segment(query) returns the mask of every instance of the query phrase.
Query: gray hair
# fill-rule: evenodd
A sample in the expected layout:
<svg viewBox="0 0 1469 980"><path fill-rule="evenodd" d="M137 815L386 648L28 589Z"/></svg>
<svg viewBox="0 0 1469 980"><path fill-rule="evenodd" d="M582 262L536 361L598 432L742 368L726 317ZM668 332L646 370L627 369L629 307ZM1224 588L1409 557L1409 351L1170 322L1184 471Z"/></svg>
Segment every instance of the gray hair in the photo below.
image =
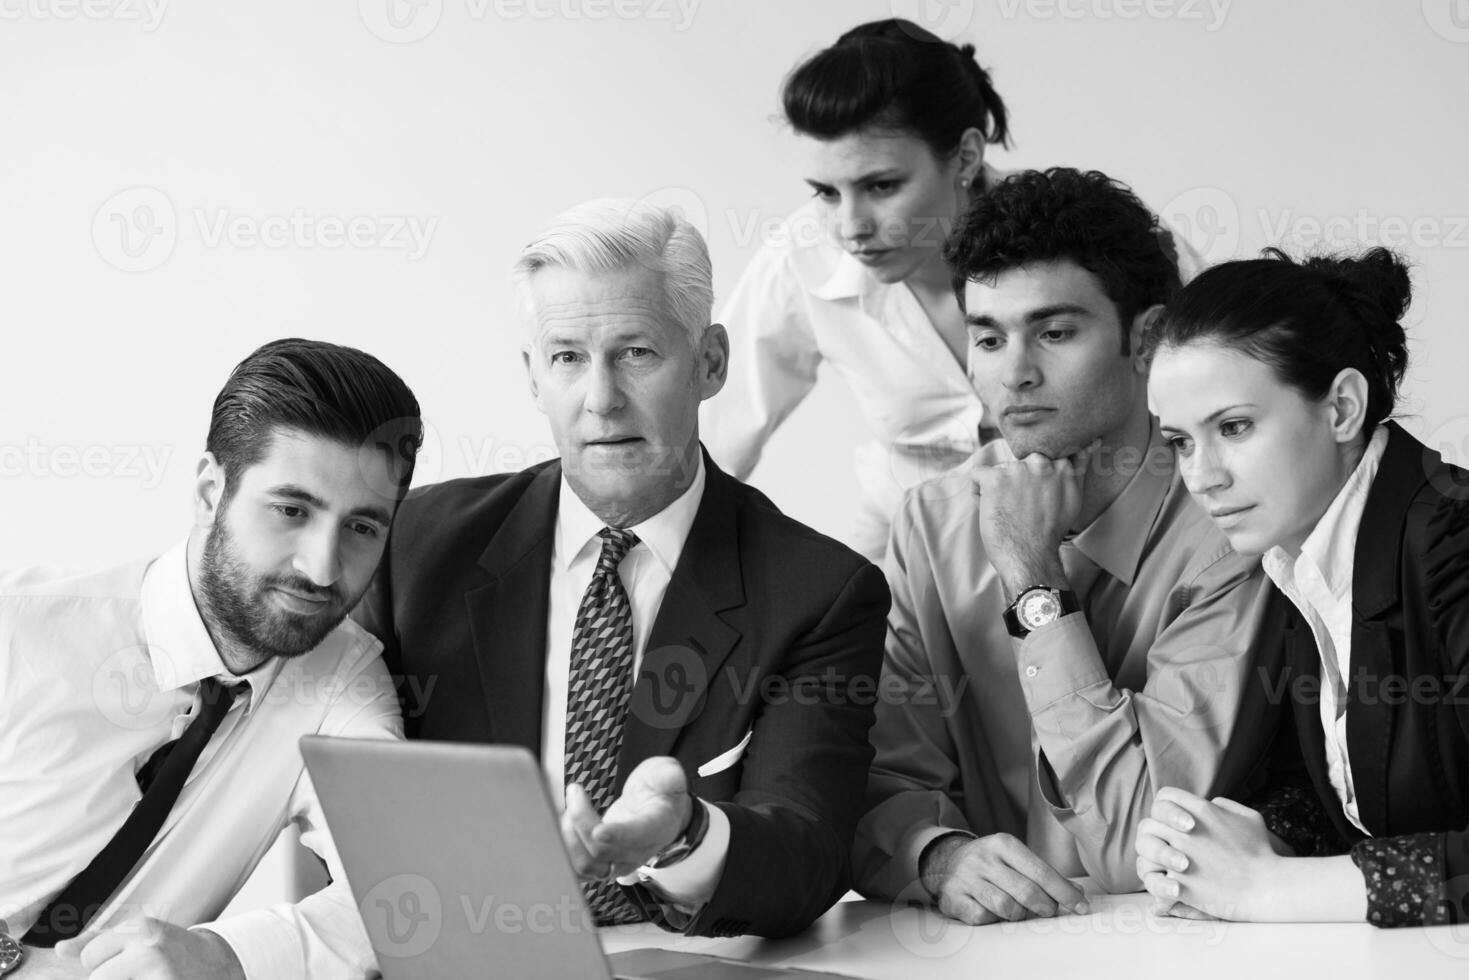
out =
<svg viewBox="0 0 1469 980"><path fill-rule="evenodd" d="M590 274L608 273L639 266L661 274L665 309L675 324L683 327L696 350L712 320L713 293L711 264L706 243L697 229L678 211L639 200L603 198L583 203L558 215L544 231L522 250L512 270L517 303L527 326L534 326L535 309L529 283L537 271L549 266Z"/></svg>

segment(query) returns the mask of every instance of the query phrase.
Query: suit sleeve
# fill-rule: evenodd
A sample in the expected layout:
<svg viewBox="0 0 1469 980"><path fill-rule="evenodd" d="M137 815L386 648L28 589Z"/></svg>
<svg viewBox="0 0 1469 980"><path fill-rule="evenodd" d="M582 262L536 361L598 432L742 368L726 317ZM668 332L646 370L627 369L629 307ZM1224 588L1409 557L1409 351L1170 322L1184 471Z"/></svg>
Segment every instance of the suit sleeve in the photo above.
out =
<svg viewBox="0 0 1469 980"><path fill-rule="evenodd" d="M772 937L790 935L810 927L850 886L850 850L872 752L869 740L875 682L880 666L889 592L879 569L864 562L847 580L816 626L799 639L782 660L782 697L767 699L755 722L739 790L731 801L714 804L728 817L730 835L724 873L711 898L682 930L699 936L751 934Z"/></svg>
<svg viewBox="0 0 1469 980"><path fill-rule="evenodd" d="M1136 692L1113 685L1083 614L1070 614L1016 642L1017 662L1039 749L1037 762L1040 787L1056 818L1074 837L1083 866L1110 893L1138 890L1133 844L1138 824L1149 814L1156 789L1172 785L1200 795L1212 795L1251 680L1252 652L1268 603L1268 580L1256 564L1227 551L1187 584L1187 605L1161 629L1150 649L1145 686Z"/></svg>
<svg viewBox="0 0 1469 980"><path fill-rule="evenodd" d="M1463 923L1469 915L1469 828L1364 840L1354 845L1350 854L1362 872L1368 895L1368 922L1382 927ZM1469 499L1457 499L1446 495L1429 521L1425 539L1432 542L1423 557L1424 579L1433 638L1438 645L1443 672L1450 682L1469 673ZM1469 738L1469 706L1460 698L1450 697L1440 710L1456 712L1460 728Z"/></svg>
<svg viewBox="0 0 1469 980"><path fill-rule="evenodd" d="M803 288L788 264L784 251L766 245L751 261L721 312L720 320L729 332L732 349L729 382L719 396L704 403L701 413L701 436L713 459L738 479L746 480L759 461L765 442L814 387L821 355L809 322Z"/></svg>
<svg viewBox="0 0 1469 980"><path fill-rule="evenodd" d="M919 877L919 859L925 846L948 832L971 830L957 799L962 790L956 750L946 716L959 706L942 704L936 698L916 696L926 691L963 690L961 686L934 683L936 672L929 651L953 645L951 637L932 635L934 631L947 631L943 615L923 615L923 609L934 590L934 570L922 537L914 531L912 499L896 514L885 569L893 594L872 742L876 751L867 786L867 812L858 825L854 846L853 867L856 888L868 897L893 899L911 893Z"/></svg>

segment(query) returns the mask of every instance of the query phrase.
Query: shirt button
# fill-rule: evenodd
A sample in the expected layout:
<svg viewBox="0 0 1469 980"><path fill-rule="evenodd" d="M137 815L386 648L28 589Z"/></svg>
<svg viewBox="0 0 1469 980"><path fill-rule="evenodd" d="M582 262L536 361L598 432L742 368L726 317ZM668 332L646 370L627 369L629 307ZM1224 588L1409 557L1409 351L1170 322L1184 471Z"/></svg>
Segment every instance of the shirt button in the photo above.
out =
<svg viewBox="0 0 1469 980"><path fill-rule="evenodd" d="M1028 678L1034 678L1038 673L1038 669L1035 665L1026 666L1025 673Z"/></svg>

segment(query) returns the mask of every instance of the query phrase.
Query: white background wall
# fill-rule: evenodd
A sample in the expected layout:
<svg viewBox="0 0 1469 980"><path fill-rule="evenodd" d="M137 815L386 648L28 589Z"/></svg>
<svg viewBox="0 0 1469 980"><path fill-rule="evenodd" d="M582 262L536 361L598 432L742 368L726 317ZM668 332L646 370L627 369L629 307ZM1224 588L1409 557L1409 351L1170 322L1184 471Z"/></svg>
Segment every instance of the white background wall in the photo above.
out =
<svg viewBox="0 0 1469 980"><path fill-rule="evenodd" d="M801 0L251 0L0 0L0 568L43 562L92 566L156 552L187 531L187 489L214 395L233 364L262 341L295 334L348 343L380 355L416 388L434 435L419 480L515 468L549 454L549 433L524 390L506 272L517 250L553 213L590 196L650 196L681 205L709 234L720 294L728 291L766 226L805 199L776 94L787 69L855 23L898 13L976 45L1012 112L1016 149L991 157L1002 168L1064 164L1099 168L1127 181L1212 258L1251 254L1266 244L1396 244L1415 262L1418 294L1409 324L1415 358L1407 393L1408 427L1469 461L1469 341L1461 324L1469 307L1469 123L1469 0ZM854 510L848 456L861 430L849 395L830 377L779 434L753 480L808 524L840 534ZM266 246L248 234L296 219L291 240ZM359 245L341 245L341 229L356 218Z"/></svg>

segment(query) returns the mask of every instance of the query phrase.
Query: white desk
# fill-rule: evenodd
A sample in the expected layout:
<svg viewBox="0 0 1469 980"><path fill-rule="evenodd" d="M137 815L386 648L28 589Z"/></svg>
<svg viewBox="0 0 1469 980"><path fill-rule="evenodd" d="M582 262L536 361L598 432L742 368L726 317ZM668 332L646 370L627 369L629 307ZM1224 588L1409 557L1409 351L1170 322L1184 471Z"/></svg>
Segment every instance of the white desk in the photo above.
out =
<svg viewBox="0 0 1469 980"><path fill-rule="evenodd" d="M1188 980L1290 978L1294 980L1340 980L1387 977L1408 980L1469 977L1469 926L1380 930L1365 924L1249 924L1156 917L1149 913L1147 894L1089 897L1092 914L969 927L924 910L867 901L841 902L805 934L786 940L732 939L688 939L645 924L604 929L603 940L608 953L646 946L716 954L762 964L830 971L873 980L919 980L962 977L974 980L1065 977Z"/></svg>
<svg viewBox="0 0 1469 980"><path fill-rule="evenodd" d="M962 977L974 980L1065 977L1182 980L1262 980L1281 976L1299 980L1345 980L1388 977L1403 980L1469 977L1469 926L1382 930L1363 924L1244 924L1155 917L1149 913L1147 895L1091 896L1092 914L969 927L924 910L866 901L841 902L805 934L787 940L685 938L645 924L603 930L603 943L608 953L648 946L714 954L753 962L836 972L873 980L920 980ZM43 980L84 976L74 961L59 961L49 950L35 950L16 975L17 980Z"/></svg>

